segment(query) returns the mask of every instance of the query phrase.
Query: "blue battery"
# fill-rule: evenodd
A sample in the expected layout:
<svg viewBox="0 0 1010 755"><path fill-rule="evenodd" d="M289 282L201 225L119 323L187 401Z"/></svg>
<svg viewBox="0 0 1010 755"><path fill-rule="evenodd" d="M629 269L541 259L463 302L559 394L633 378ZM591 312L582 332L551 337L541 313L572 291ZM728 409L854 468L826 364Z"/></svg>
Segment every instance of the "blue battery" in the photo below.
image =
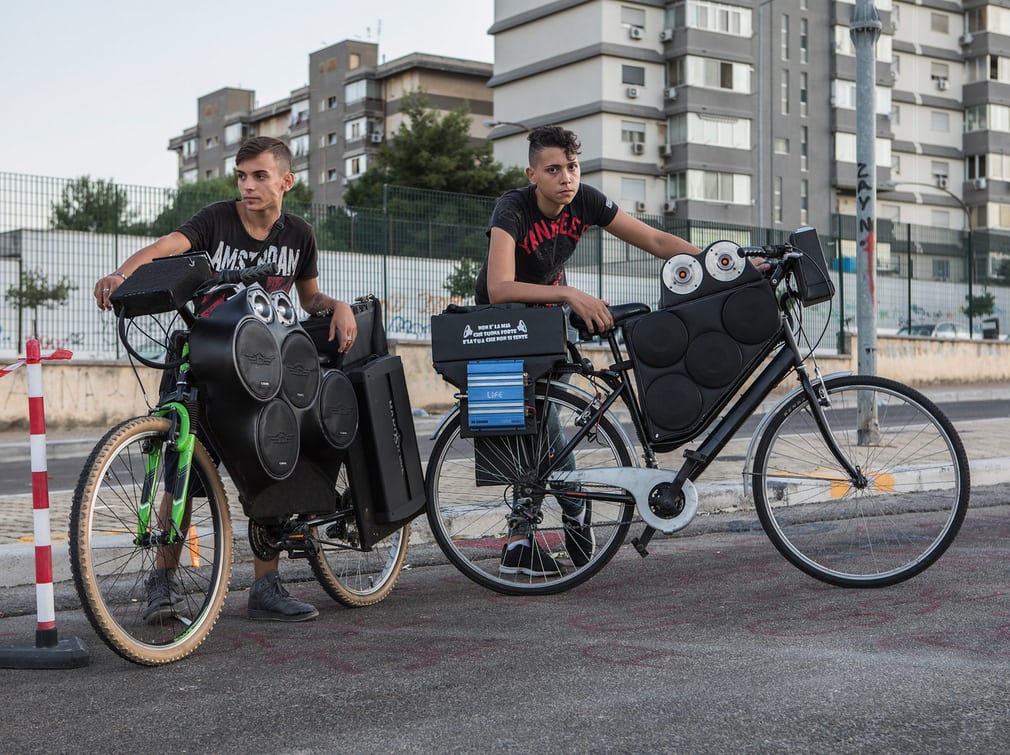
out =
<svg viewBox="0 0 1010 755"><path fill-rule="evenodd" d="M482 360L467 362L467 394L468 422L471 430L513 429L523 427L526 421L525 402L525 373L523 360Z"/></svg>

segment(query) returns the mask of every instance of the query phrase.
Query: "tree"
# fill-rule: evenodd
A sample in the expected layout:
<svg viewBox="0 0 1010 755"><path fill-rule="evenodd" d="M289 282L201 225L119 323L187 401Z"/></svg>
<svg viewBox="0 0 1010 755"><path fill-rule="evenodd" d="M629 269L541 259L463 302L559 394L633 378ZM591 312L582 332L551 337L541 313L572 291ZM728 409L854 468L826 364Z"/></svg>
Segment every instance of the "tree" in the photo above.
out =
<svg viewBox="0 0 1010 755"><path fill-rule="evenodd" d="M970 297L966 294L965 299L967 303L961 310L963 314L970 318L976 318L991 315L995 310L995 295L991 292L986 291L980 294L976 294Z"/></svg>
<svg viewBox="0 0 1010 755"><path fill-rule="evenodd" d="M239 198L236 178L232 176L224 176L216 178L201 180L180 186L175 192L170 202L146 229L147 235L163 236L175 230L206 205L219 201ZM298 182L286 196L284 202L284 210L311 219L312 192L304 183Z"/></svg>
<svg viewBox="0 0 1010 755"><path fill-rule="evenodd" d="M39 270L23 270L20 276L19 285L9 287L6 292L7 299L18 311L19 332L18 341L22 341L21 326L21 313L26 309L31 310L33 319L32 324L33 337L38 337L38 311L40 307L50 308L67 303L70 292L78 289L65 275L56 283L51 285L47 277Z"/></svg>
<svg viewBox="0 0 1010 755"><path fill-rule="evenodd" d="M471 120L468 106L463 105L439 117L439 111L431 107L424 91L419 89L405 94L401 101L404 119L395 135L380 146L372 156L368 169L348 186L344 194L345 203L351 207L382 207L384 184L486 196L497 196L509 189L526 185L525 171L517 167L506 169L494 159L491 143L476 145L470 135Z"/></svg>
<svg viewBox="0 0 1010 755"><path fill-rule="evenodd" d="M61 193L61 200L52 204L51 228L55 230L83 231L104 233L131 232L135 225L135 214L129 211L126 190L117 187L111 180L98 179L93 181L89 176L83 176L66 184Z"/></svg>
<svg viewBox="0 0 1010 755"><path fill-rule="evenodd" d="M476 279L482 264L471 258L465 257L455 262L451 272L445 282L444 287L452 297L458 297L465 301L470 301L474 296Z"/></svg>

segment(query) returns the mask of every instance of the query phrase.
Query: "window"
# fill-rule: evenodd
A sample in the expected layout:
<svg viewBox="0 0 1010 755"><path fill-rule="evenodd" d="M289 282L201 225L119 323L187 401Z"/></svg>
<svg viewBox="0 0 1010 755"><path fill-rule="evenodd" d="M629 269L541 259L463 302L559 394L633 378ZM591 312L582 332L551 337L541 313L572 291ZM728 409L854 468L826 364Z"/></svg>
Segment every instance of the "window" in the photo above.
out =
<svg viewBox="0 0 1010 755"><path fill-rule="evenodd" d="M949 228L951 223L951 214L949 210L935 209L931 209L930 216L931 220L930 224L937 227Z"/></svg>
<svg viewBox="0 0 1010 755"><path fill-rule="evenodd" d="M338 136L337 132L329 132L320 138L320 147L334 146L334 145L338 144Z"/></svg>
<svg viewBox="0 0 1010 755"><path fill-rule="evenodd" d="M837 108L856 109L856 85L854 81L836 79L832 83L832 106ZM875 106L877 115L888 115L892 110L891 88L877 86L875 90Z"/></svg>
<svg viewBox="0 0 1010 755"><path fill-rule="evenodd" d="M361 63L361 59L360 54L355 52L350 52L348 58L348 70L354 70L360 67Z"/></svg>
<svg viewBox="0 0 1010 755"><path fill-rule="evenodd" d="M701 0L688 0L673 7L673 26L679 28L692 28L750 38L752 34L752 11L746 8Z"/></svg>
<svg viewBox="0 0 1010 755"><path fill-rule="evenodd" d="M184 171L182 174L181 180L183 184L192 184L197 182L199 177L198 169L194 168Z"/></svg>
<svg viewBox="0 0 1010 755"><path fill-rule="evenodd" d="M645 179L621 178L620 187L622 201L644 202L646 199L646 184Z"/></svg>
<svg viewBox="0 0 1010 755"><path fill-rule="evenodd" d="M774 151L778 154L789 155L789 139L784 137L776 137L774 140Z"/></svg>
<svg viewBox="0 0 1010 755"><path fill-rule="evenodd" d="M808 225L809 207L808 197L809 193L809 184L808 180L804 179L800 181L800 225Z"/></svg>
<svg viewBox="0 0 1010 755"><path fill-rule="evenodd" d="M290 149L293 157L303 157L308 155L310 146L308 133L292 138L290 141Z"/></svg>
<svg viewBox="0 0 1010 755"><path fill-rule="evenodd" d="M945 133L949 133L950 129L950 118L949 113L941 111L931 111L930 116L930 129L935 132Z"/></svg>
<svg viewBox="0 0 1010 755"><path fill-rule="evenodd" d="M668 79L670 84L674 86L688 85L732 91L745 94L751 94L751 67L744 64L694 56L685 56L671 61L668 67Z"/></svg>
<svg viewBox="0 0 1010 755"><path fill-rule="evenodd" d="M944 13L930 12L930 25L931 31L938 33L945 34L949 34L949 15Z"/></svg>
<svg viewBox="0 0 1010 755"><path fill-rule="evenodd" d="M363 154L350 157L345 160L345 173L349 178L358 176L366 171L367 167L367 155Z"/></svg>
<svg viewBox="0 0 1010 755"><path fill-rule="evenodd" d="M206 138L204 142L204 149L208 150L212 149L217 146L219 141L217 136L212 136Z"/></svg>
<svg viewBox="0 0 1010 755"><path fill-rule="evenodd" d="M802 126L800 130L801 137L800 150L800 166L801 170L806 171L808 168L808 126Z"/></svg>
<svg viewBox="0 0 1010 755"><path fill-rule="evenodd" d="M645 68L640 66L622 65L622 84L643 86L645 83Z"/></svg>
<svg viewBox="0 0 1010 755"><path fill-rule="evenodd" d="M290 126L293 127L302 125L308 123L309 117L310 102L307 100L291 104L291 119Z"/></svg>
<svg viewBox="0 0 1010 755"><path fill-rule="evenodd" d="M892 156L891 170L893 174L900 175L901 171L901 157L898 153L893 153Z"/></svg>
<svg viewBox="0 0 1010 755"><path fill-rule="evenodd" d="M644 8L638 8L623 6L621 8L621 24L628 27L634 27L644 29L646 16Z"/></svg>
<svg viewBox="0 0 1010 755"><path fill-rule="evenodd" d="M773 183L773 214L774 222L782 223L783 219L783 178L780 176L775 176Z"/></svg>
<svg viewBox="0 0 1010 755"><path fill-rule="evenodd" d="M222 175L228 177L233 176L235 171L236 161L236 156L231 156L226 158L225 158Z"/></svg>
<svg viewBox="0 0 1010 755"><path fill-rule="evenodd" d="M783 14L781 18L780 47L781 61L789 61L789 46L790 42L789 35L789 17L787 14Z"/></svg>
<svg viewBox="0 0 1010 755"><path fill-rule="evenodd" d="M345 139L348 141L358 140L363 138L367 132L367 119L362 117L345 123Z"/></svg>
<svg viewBox="0 0 1010 755"><path fill-rule="evenodd" d="M345 85L344 95L345 103L349 104L360 101L366 98L367 94L367 80L363 79Z"/></svg>
<svg viewBox="0 0 1010 755"><path fill-rule="evenodd" d="M944 281L949 279L950 275L950 264L949 260L943 259L933 259L932 264L934 279Z"/></svg>
<svg viewBox="0 0 1010 755"><path fill-rule="evenodd" d="M300 183L306 185L307 185L309 180L309 174L308 170L302 170L294 172L296 184Z"/></svg>
<svg viewBox="0 0 1010 755"><path fill-rule="evenodd" d="M783 70L781 73L780 88L780 110L782 115L789 115L790 111L789 86L789 70Z"/></svg>
<svg viewBox="0 0 1010 755"><path fill-rule="evenodd" d="M671 199L694 199L720 202L730 204L749 205L752 199L751 176L744 174L725 173L697 170L688 171L671 175L670 180Z"/></svg>
<svg viewBox="0 0 1010 755"><path fill-rule="evenodd" d="M328 183L337 181L340 176L339 171L332 168L325 171L323 177L323 181Z"/></svg>
<svg viewBox="0 0 1010 755"><path fill-rule="evenodd" d="M243 136L243 125L240 123L234 123L226 126L225 125L224 134L225 145L230 145L235 144L241 141Z"/></svg>
<svg viewBox="0 0 1010 755"><path fill-rule="evenodd" d="M839 162L857 163L857 142L855 133L835 132L835 154L834 159ZM891 139L877 138L875 142L875 159L877 167L887 167L891 165Z"/></svg>
<svg viewBox="0 0 1010 755"><path fill-rule="evenodd" d="M970 155L965 158L965 176L968 181L977 178L988 177L987 168L987 157L984 153L979 155ZM1002 177L1002 173L993 175L993 177ZM995 162L998 164L999 160Z"/></svg>
<svg viewBox="0 0 1010 755"><path fill-rule="evenodd" d="M806 117L808 113L808 74L805 72L800 72L800 99L799 103L800 107L800 117Z"/></svg>
<svg viewBox="0 0 1010 755"><path fill-rule="evenodd" d="M708 115L697 113L686 113L670 117L668 124L668 138L672 144L700 144L735 149L751 149L751 123L749 119Z"/></svg>
<svg viewBox="0 0 1010 755"><path fill-rule="evenodd" d="M184 159L196 156L197 152L197 139L188 139L181 144L181 152Z"/></svg>
<svg viewBox="0 0 1010 755"><path fill-rule="evenodd" d="M627 143L645 143L646 124L643 122L621 121L621 141Z"/></svg>
<svg viewBox="0 0 1010 755"><path fill-rule="evenodd" d="M800 62L804 64L808 63L808 21L805 17L800 20Z"/></svg>
<svg viewBox="0 0 1010 755"><path fill-rule="evenodd" d="M972 32L988 31L1004 35L1010 34L1010 8L1006 8L988 4L965 11L967 31Z"/></svg>

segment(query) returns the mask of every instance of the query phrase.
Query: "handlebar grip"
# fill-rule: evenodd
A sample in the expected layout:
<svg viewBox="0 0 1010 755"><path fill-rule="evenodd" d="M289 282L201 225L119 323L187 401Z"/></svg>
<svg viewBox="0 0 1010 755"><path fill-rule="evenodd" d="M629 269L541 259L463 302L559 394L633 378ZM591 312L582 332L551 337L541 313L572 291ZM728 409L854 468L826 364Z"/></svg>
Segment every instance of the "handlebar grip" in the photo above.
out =
<svg viewBox="0 0 1010 755"><path fill-rule="evenodd" d="M737 249L738 256L743 258L760 257L768 259L782 258L789 249L788 245L765 245L763 246L755 246L741 247Z"/></svg>
<svg viewBox="0 0 1010 755"><path fill-rule="evenodd" d="M222 284L231 285L241 283L247 285L276 274L277 272L277 267L275 262L270 262L240 269L230 269L222 270L218 276L218 282Z"/></svg>

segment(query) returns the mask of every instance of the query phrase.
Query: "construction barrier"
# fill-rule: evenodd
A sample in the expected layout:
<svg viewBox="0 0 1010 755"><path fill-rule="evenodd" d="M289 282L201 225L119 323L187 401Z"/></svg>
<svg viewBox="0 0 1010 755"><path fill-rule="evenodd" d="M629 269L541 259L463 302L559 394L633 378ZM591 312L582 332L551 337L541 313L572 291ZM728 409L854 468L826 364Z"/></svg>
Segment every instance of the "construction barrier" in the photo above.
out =
<svg viewBox="0 0 1010 755"><path fill-rule="evenodd" d="M58 349L42 357L38 340L31 339L26 342L26 358L0 371L0 379L21 366L25 366L27 371L36 576L37 631L35 644L0 647L0 668L26 668L45 669L82 667L89 662L88 652L80 638L59 640L56 625L53 580L44 402L42 386L41 361L69 359L73 356L70 351Z"/></svg>

